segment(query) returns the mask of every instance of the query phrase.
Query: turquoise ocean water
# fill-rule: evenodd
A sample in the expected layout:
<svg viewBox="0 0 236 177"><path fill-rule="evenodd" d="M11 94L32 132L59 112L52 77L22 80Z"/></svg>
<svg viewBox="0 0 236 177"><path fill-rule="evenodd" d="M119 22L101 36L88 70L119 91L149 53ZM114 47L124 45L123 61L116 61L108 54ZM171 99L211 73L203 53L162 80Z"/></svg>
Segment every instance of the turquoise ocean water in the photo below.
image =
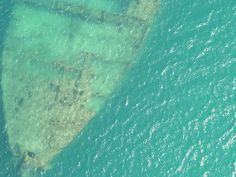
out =
<svg viewBox="0 0 236 177"><path fill-rule="evenodd" d="M61 177L122 176L126 177L183 176L220 176L232 176L236 170L234 165L236 161L236 26L236 1L210 0L187 1L183 0L167 0L162 2L161 13L157 19L144 52L138 62L124 78L122 87L116 90L114 94L95 118L91 121L71 144L63 150L54 161L50 170L40 175L43 177ZM6 137L4 133L4 123L3 114L1 114L1 124L0 175L17 177L17 163L11 163L11 155L8 151Z"/></svg>
<svg viewBox="0 0 236 177"><path fill-rule="evenodd" d="M4 112L2 98L2 90L0 86L0 177L17 177L19 173L18 172L19 167L17 161L14 160L10 151L7 138L6 127L7 127L5 123L4 116ZM11 14L12 6L13 5L11 0L10 1L4 0L0 0L0 58L1 58L4 45L4 40L5 36L4 35L9 23ZM1 75L2 69L0 64L0 66L0 82L2 73Z"/></svg>

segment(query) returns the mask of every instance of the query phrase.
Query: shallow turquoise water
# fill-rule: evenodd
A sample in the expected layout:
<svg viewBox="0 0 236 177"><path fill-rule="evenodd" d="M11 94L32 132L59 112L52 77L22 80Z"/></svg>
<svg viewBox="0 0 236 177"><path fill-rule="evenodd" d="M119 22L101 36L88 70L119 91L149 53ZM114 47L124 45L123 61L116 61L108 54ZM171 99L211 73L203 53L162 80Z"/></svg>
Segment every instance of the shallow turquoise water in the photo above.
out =
<svg viewBox="0 0 236 177"><path fill-rule="evenodd" d="M200 0L195 2L180 0L166 0L162 5L162 13L156 22L148 44L140 60L133 68L124 79L122 87L117 90L101 111L72 143L55 160L51 169L40 176L49 177L110 176L132 176L136 177L157 176L231 176L235 170L236 154L236 73L236 1L232 0L227 1L215 0ZM0 172L6 170L2 160L9 161L9 155L2 156L5 149L1 149L1 166ZM12 169L16 167L7 166Z"/></svg>

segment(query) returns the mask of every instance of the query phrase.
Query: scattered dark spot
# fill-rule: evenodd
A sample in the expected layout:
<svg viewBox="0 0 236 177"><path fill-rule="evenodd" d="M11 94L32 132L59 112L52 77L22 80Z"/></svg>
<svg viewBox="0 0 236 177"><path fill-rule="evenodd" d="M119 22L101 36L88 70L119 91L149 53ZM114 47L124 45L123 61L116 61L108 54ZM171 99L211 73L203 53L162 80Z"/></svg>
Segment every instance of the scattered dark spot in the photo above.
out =
<svg viewBox="0 0 236 177"><path fill-rule="evenodd" d="M135 43L137 44L134 44L134 48L137 48L135 49L139 48L140 44L139 43Z"/></svg>
<svg viewBox="0 0 236 177"><path fill-rule="evenodd" d="M74 97L76 97L78 93L78 90L77 89L73 89L73 91L72 92Z"/></svg>
<svg viewBox="0 0 236 177"><path fill-rule="evenodd" d="M29 151L27 151L27 156L31 158L35 158L36 156L37 155L33 152Z"/></svg>
<svg viewBox="0 0 236 177"><path fill-rule="evenodd" d="M17 106L15 109L15 112L19 112L19 108Z"/></svg>
<svg viewBox="0 0 236 177"><path fill-rule="evenodd" d="M21 97L17 99L17 106L20 107L23 105L24 99Z"/></svg>
<svg viewBox="0 0 236 177"><path fill-rule="evenodd" d="M100 21L103 22L104 20L105 12L103 11L102 10L101 15Z"/></svg>
<svg viewBox="0 0 236 177"><path fill-rule="evenodd" d="M18 156L20 156L21 152L20 146L17 142L14 146L14 153Z"/></svg>
<svg viewBox="0 0 236 177"><path fill-rule="evenodd" d="M50 121L49 119L49 124L55 126L56 124L55 120L51 119Z"/></svg>
<svg viewBox="0 0 236 177"><path fill-rule="evenodd" d="M28 95L29 98L33 96L33 92L31 90L30 92L29 90Z"/></svg>
<svg viewBox="0 0 236 177"><path fill-rule="evenodd" d="M68 97L64 96L63 95L62 100L66 101L67 99L68 101Z"/></svg>
<svg viewBox="0 0 236 177"><path fill-rule="evenodd" d="M82 91L79 91L79 95L82 96L84 93L83 89Z"/></svg>
<svg viewBox="0 0 236 177"><path fill-rule="evenodd" d="M67 99L68 98L64 96L64 97L59 100L59 104L60 103L64 105L66 103Z"/></svg>
<svg viewBox="0 0 236 177"><path fill-rule="evenodd" d="M58 100L58 96L59 98L58 94L57 92L54 99L55 101Z"/></svg>
<svg viewBox="0 0 236 177"><path fill-rule="evenodd" d="M79 82L81 78L81 71L78 75L76 80L75 81L74 85L77 89L79 86Z"/></svg>
<svg viewBox="0 0 236 177"><path fill-rule="evenodd" d="M49 83L49 89L54 92L57 93L58 93L60 89L59 85L56 85L52 83Z"/></svg>
<svg viewBox="0 0 236 177"><path fill-rule="evenodd" d="M118 32L122 32L122 23L120 22L117 23L117 28Z"/></svg>
<svg viewBox="0 0 236 177"><path fill-rule="evenodd" d="M79 86L79 82L78 78L75 82L75 88L78 88Z"/></svg>
<svg viewBox="0 0 236 177"><path fill-rule="evenodd" d="M82 108L84 108L84 105L82 104L79 106Z"/></svg>
<svg viewBox="0 0 236 177"><path fill-rule="evenodd" d="M73 101L69 100L69 98L65 96L59 100L60 101L58 102L64 106L72 106L73 105Z"/></svg>
<svg viewBox="0 0 236 177"><path fill-rule="evenodd" d="M101 95L100 92L95 92L95 96L100 96Z"/></svg>
<svg viewBox="0 0 236 177"><path fill-rule="evenodd" d="M50 111L54 106L54 103L51 104L47 106L46 105L46 110Z"/></svg>
<svg viewBox="0 0 236 177"><path fill-rule="evenodd" d="M42 173L46 170L42 167L38 167L37 169L36 167L36 172L39 173L43 174Z"/></svg>

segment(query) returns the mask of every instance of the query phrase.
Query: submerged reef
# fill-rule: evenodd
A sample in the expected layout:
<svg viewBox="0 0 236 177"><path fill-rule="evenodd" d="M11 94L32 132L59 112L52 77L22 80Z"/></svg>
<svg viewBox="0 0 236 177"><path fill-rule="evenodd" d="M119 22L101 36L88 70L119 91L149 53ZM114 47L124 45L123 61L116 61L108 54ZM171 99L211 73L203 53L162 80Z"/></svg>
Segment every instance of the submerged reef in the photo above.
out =
<svg viewBox="0 0 236 177"><path fill-rule="evenodd" d="M8 131L9 143L13 152L19 157L22 168L22 177L30 176L31 171L40 171L49 168L51 160L75 137L93 116L97 113L113 90L119 85L122 76L135 61L144 43L152 22L159 7L159 0L126 0L126 4L122 1L100 1L97 8L91 0L86 3L70 0L66 1L32 0L17 0L13 10L12 20L7 31L2 60L3 71L2 78L3 100Z"/></svg>

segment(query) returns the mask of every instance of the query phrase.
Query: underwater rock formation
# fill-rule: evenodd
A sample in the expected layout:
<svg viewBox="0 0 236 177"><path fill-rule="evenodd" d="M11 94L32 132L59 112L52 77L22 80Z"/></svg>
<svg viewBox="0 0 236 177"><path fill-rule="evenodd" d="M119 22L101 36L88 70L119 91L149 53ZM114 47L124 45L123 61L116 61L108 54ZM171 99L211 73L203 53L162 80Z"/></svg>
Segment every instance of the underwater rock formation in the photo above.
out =
<svg viewBox="0 0 236 177"><path fill-rule="evenodd" d="M50 168L50 162L81 130L93 116L97 113L113 90L118 86L123 74L135 61L145 41L146 37L159 6L159 0L131 0L124 4L119 1L100 1L97 9L92 0L84 3L73 0L64 1L34 0L17 0L15 5L11 22L8 29L2 59L3 72L2 77L3 99L8 132L9 143L14 154L21 157L22 169L22 176L26 176L32 171Z"/></svg>

